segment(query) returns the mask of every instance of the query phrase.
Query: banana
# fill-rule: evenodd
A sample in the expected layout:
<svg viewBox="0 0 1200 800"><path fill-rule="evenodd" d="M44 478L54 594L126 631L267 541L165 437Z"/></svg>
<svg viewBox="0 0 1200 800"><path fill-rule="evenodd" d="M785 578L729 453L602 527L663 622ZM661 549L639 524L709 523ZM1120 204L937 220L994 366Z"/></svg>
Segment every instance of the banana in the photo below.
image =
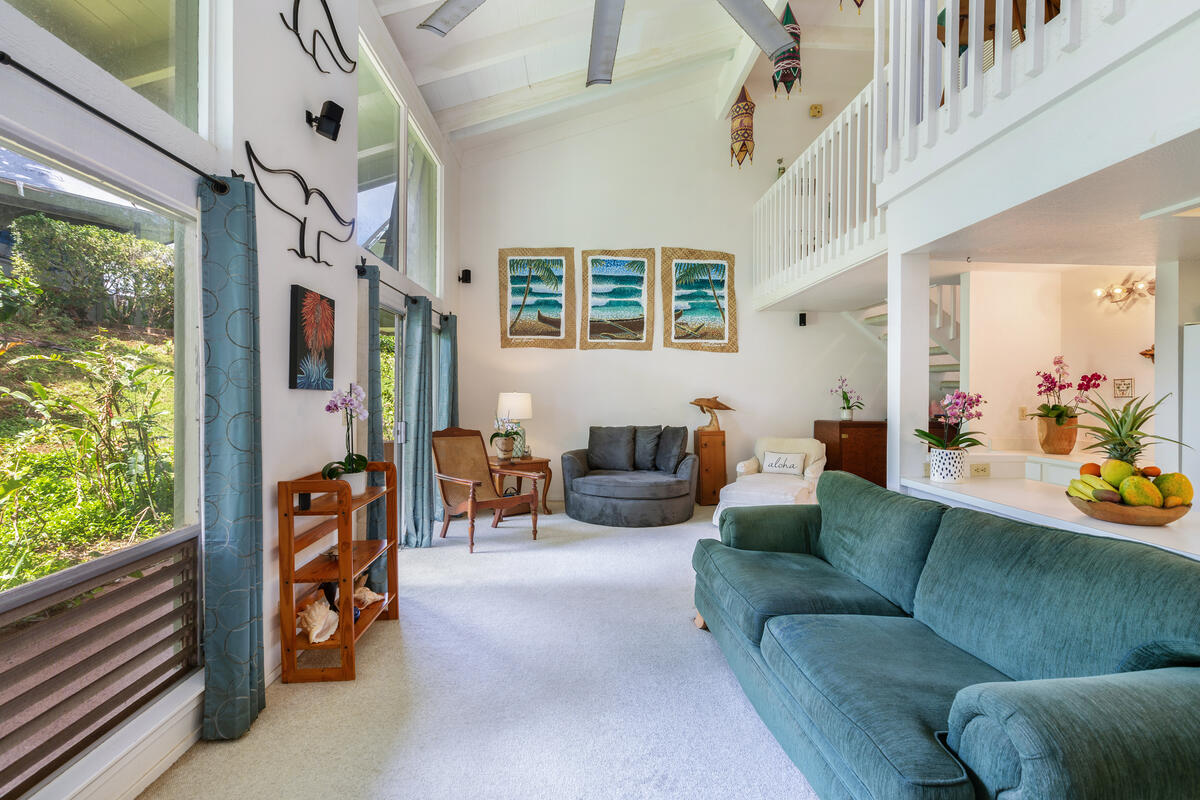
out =
<svg viewBox="0 0 1200 800"><path fill-rule="evenodd" d="M1091 475L1084 475L1079 478L1093 490L1100 490L1112 492L1117 492L1116 488L1099 477Z"/></svg>
<svg viewBox="0 0 1200 800"><path fill-rule="evenodd" d="M1092 488L1078 479L1073 479L1067 489L1067 493L1072 496L1092 502L1095 501L1091 493Z"/></svg>

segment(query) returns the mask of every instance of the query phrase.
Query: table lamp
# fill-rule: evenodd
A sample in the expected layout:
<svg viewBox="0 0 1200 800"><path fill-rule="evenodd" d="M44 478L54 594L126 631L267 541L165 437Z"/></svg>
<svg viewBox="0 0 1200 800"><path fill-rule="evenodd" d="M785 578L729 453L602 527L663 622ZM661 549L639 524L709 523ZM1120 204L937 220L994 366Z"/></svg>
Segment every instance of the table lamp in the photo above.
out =
<svg viewBox="0 0 1200 800"><path fill-rule="evenodd" d="M496 417L516 421L532 419L532 402L530 393L499 393ZM518 424L519 428L519 435L514 454L517 457L523 457L528 453L524 428Z"/></svg>

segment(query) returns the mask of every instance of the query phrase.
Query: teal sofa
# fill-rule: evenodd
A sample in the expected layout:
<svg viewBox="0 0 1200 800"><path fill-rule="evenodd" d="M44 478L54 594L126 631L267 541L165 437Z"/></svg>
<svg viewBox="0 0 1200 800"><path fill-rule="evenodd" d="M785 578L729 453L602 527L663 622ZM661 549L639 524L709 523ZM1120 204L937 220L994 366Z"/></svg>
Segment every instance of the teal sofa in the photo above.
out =
<svg viewBox="0 0 1200 800"><path fill-rule="evenodd" d="M846 473L826 472L817 486L818 505L735 508L722 515L721 540L701 539L694 552L695 604L758 713L820 797L889 800L1136 798L1200 798L1200 563L1150 546L1040 527L893 493Z"/></svg>

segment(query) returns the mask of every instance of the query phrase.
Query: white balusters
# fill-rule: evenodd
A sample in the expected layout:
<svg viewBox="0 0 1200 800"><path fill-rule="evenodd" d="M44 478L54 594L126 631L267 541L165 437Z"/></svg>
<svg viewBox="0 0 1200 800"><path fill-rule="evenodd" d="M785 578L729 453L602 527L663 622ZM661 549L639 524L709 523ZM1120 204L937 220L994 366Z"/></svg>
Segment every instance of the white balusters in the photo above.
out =
<svg viewBox="0 0 1200 800"><path fill-rule="evenodd" d="M1008 97L1012 88L1012 58L1013 4L1007 0L997 0L993 46L994 50L993 63L998 78L995 82L995 96L999 98ZM1044 0L1036 0L1031 4L1036 5Z"/></svg>

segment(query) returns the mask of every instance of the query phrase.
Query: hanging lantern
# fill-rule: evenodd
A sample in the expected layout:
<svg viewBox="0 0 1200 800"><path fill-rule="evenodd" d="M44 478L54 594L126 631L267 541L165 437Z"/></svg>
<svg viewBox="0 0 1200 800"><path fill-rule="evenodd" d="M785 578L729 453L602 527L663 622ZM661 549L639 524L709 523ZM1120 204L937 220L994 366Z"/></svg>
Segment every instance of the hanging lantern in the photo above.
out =
<svg viewBox="0 0 1200 800"><path fill-rule="evenodd" d="M753 119L755 104L750 98L744 85L731 109L731 162L736 159L739 169L744 161L748 156L752 164L754 147L753 130Z"/></svg>
<svg viewBox="0 0 1200 800"><path fill-rule="evenodd" d="M858 14L861 15L862 11L862 7L865 1L866 0L853 0L858 9ZM843 10L843 4L842 0L839 0L839 10Z"/></svg>
<svg viewBox="0 0 1200 800"><path fill-rule="evenodd" d="M801 32L789 4L785 6L781 21L794 42L793 46L785 50L776 57L774 61L773 85L776 93L781 83L784 87L786 96L790 99L790 93L794 84L800 92L799 86L801 78L801 64L799 54L799 45Z"/></svg>

